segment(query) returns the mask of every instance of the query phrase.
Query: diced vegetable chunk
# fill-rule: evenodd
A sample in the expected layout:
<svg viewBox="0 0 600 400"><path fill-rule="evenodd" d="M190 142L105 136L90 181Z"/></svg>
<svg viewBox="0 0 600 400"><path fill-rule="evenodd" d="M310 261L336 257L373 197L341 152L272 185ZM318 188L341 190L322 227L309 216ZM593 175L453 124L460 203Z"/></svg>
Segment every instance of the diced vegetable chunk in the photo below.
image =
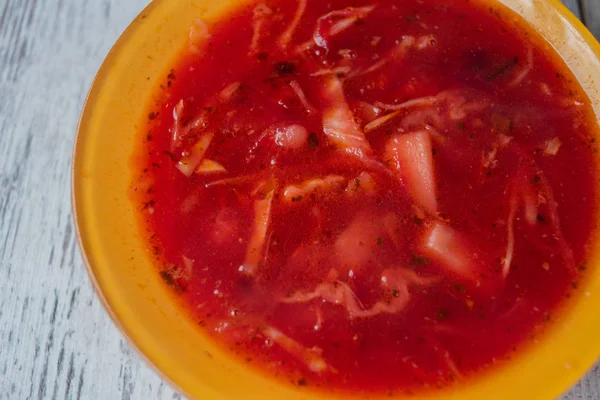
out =
<svg viewBox="0 0 600 400"><path fill-rule="evenodd" d="M545 144L544 153L545 155L554 156L557 154L562 144L561 140L557 137L554 138L550 140L548 140Z"/></svg>
<svg viewBox="0 0 600 400"><path fill-rule="evenodd" d="M185 256L183 256L184 271L185 275L188 280L192 278L194 265L194 260L191 259Z"/></svg>
<svg viewBox="0 0 600 400"><path fill-rule="evenodd" d="M183 158L178 162L177 167L185 176L189 177L193 174L197 167L200 163L211 142L213 137L213 133L209 133L203 135Z"/></svg>
<svg viewBox="0 0 600 400"><path fill-rule="evenodd" d="M510 199L508 220L507 221L507 245L506 252L505 256L503 260L503 265L502 272L504 279L508 276L514 255L515 239L514 228L514 224L518 207L518 200L516 194L513 192Z"/></svg>
<svg viewBox="0 0 600 400"><path fill-rule="evenodd" d="M437 210L436 188L431 140L428 131L420 131L408 134L395 136L388 142L386 150L386 158L406 186L411 195L418 205L431 214L435 214Z"/></svg>
<svg viewBox="0 0 600 400"><path fill-rule="evenodd" d="M235 209L229 208L222 208L215 217L214 222L211 228L212 239L216 245L223 245L231 243L238 240L240 227L240 217Z"/></svg>
<svg viewBox="0 0 600 400"><path fill-rule="evenodd" d="M179 142L181 134L182 134L181 119L184 109L184 101L180 100L173 108L173 120L174 120L172 128L171 127L172 132L170 150L174 151Z"/></svg>
<svg viewBox="0 0 600 400"><path fill-rule="evenodd" d="M219 95L220 100L225 101L229 101L241 87L241 83L239 82L234 82L223 88Z"/></svg>
<svg viewBox="0 0 600 400"><path fill-rule="evenodd" d="M307 0L298 0L298 6L291 22L288 27L280 37L279 40L280 45L284 48L288 45L292 38L305 11L307 4Z"/></svg>
<svg viewBox="0 0 600 400"><path fill-rule="evenodd" d="M464 281L468 281L476 287L482 286L483 282L479 262L479 255L473 245L463 235L444 223L435 220L432 225L425 233L423 237L422 250L426 256L440 264L450 275Z"/></svg>
<svg viewBox="0 0 600 400"><path fill-rule="evenodd" d="M383 110L376 106L363 101L358 104L357 114L364 122L368 123L378 118Z"/></svg>
<svg viewBox="0 0 600 400"><path fill-rule="evenodd" d="M359 176L355 178L350 180L346 189L347 194L352 197L362 193L372 194L375 193L376 188L376 184L374 179L371 174L363 171Z"/></svg>
<svg viewBox="0 0 600 400"><path fill-rule="evenodd" d="M196 173L201 174L212 174L226 172L228 171L220 164L215 161L207 159L203 159L200 164L196 170Z"/></svg>
<svg viewBox="0 0 600 400"><path fill-rule="evenodd" d="M318 178L306 181L299 185L291 185L285 188L283 195L284 199L289 202L296 202L301 201L303 197L307 196L316 191L331 191L341 186L346 180L343 176L331 175L322 179Z"/></svg>
<svg viewBox="0 0 600 400"><path fill-rule="evenodd" d="M368 133L384 125L393 119L398 115L399 115L400 111L394 111L373 120L367 124L365 125L364 129L366 133Z"/></svg>
<svg viewBox="0 0 600 400"><path fill-rule="evenodd" d="M306 143L309 135L307 129L300 125L288 125L288 126L277 128L275 132L274 140L277 145L283 148L292 149L299 149L303 147Z"/></svg>
<svg viewBox="0 0 600 400"><path fill-rule="evenodd" d="M381 230L377 225L375 221L367 215L361 214L355 218L353 222L345 229L335 242L334 249L338 260L341 266L349 270L361 268L365 264L373 257L373 251L377 244L377 240Z"/></svg>
<svg viewBox="0 0 600 400"><path fill-rule="evenodd" d="M268 229L271 216L271 210L275 188L265 194L264 199L254 201L254 223L250 239L248 243L245 260L239 270L244 274L252 276L254 275L259 265L263 260L264 245Z"/></svg>
<svg viewBox="0 0 600 400"><path fill-rule="evenodd" d="M293 80L288 83L300 101L302 105L308 113L312 113L316 112L316 110L314 106L310 103L304 92L297 81Z"/></svg>
<svg viewBox="0 0 600 400"><path fill-rule="evenodd" d="M199 18L195 19L190 29L189 36L189 48L190 52L195 53L199 53L202 49L206 42L210 37L209 31L206 22Z"/></svg>
<svg viewBox="0 0 600 400"><path fill-rule="evenodd" d="M328 40L330 37L338 34L349 28L362 18L366 17L375 8L374 4L369 6L359 7L348 7L344 9L333 11L320 17L317 21L317 26L313 36L314 43L318 46L328 50Z"/></svg>
<svg viewBox="0 0 600 400"><path fill-rule="evenodd" d="M326 372L329 368L322 355L322 351L316 347L310 348L305 347L280 331L270 326L268 326L261 330L261 332L264 336L276 343L293 356L304 363L309 370L315 373L321 373Z"/></svg>
<svg viewBox="0 0 600 400"><path fill-rule="evenodd" d="M364 154L370 151L370 146L366 139L364 134L355 120L354 116L347 103L344 95L342 83L337 77L329 76L325 82L325 87L324 96L328 104L323 114L323 130L326 135L336 146L354 153Z"/></svg>
<svg viewBox="0 0 600 400"><path fill-rule="evenodd" d="M253 34L250 47L250 54L258 52L259 48L259 43L262 37L262 30L267 18L272 16L273 12L266 4L262 3L257 5L254 9L253 14Z"/></svg>
<svg viewBox="0 0 600 400"><path fill-rule="evenodd" d="M184 123L185 120L183 116L184 112L187 108L185 105L183 100L180 100L173 109L173 124L171 130L171 136L170 151L173 152L183 144L181 143L186 141L190 133L205 130L207 123L206 112L201 112L197 114L191 119Z"/></svg>

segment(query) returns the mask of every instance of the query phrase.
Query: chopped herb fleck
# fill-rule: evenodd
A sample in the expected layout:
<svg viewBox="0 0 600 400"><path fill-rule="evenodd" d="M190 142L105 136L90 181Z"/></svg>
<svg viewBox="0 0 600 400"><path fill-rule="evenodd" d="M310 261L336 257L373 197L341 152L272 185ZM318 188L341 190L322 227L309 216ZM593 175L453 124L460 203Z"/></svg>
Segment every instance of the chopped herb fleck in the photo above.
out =
<svg viewBox="0 0 600 400"><path fill-rule="evenodd" d="M535 175L535 176L531 178L530 183L533 184L539 184L541 182L541 178L537 175Z"/></svg>
<svg viewBox="0 0 600 400"><path fill-rule="evenodd" d="M448 318L450 314L448 310L443 308L439 308L436 313L437 318L440 319L444 319Z"/></svg>
<svg viewBox="0 0 600 400"><path fill-rule="evenodd" d="M308 139L308 143L309 147L314 148L318 147L319 143L318 137L317 137L316 133L312 132L309 135Z"/></svg>
<svg viewBox="0 0 600 400"><path fill-rule="evenodd" d="M511 60L503 65L494 72L487 76L486 80L489 81L493 80L499 77L504 74L518 64L519 60L517 56Z"/></svg>
<svg viewBox="0 0 600 400"><path fill-rule="evenodd" d="M493 131L497 134L509 134L513 129L513 121L505 116L499 114L495 114L491 116L492 127Z"/></svg>
<svg viewBox="0 0 600 400"><path fill-rule="evenodd" d="M377 237L376 241L378 246L383 246L383 239L381 237Z"/></svg>
<svg viewBox="0 0 600 400"><path fill-rule="evenodd" d="M466 126L464 122L462 121L458 121L457 123L457 127L459 130L464 132L466 130Z"/></svg>
<svg viewBox="0 0 600 400"><path fill-rule="evenodd" d="M152 121L153 120L155 120L158 116L159 114L156 112L150 112L148 116L148 119Z"/></svg>
<svg viewBox="0 0 600 400"><path fill-rule="evenodd" d="M273 68L275 76L289 75L295 73L296 71L296 64L292 62L286 61L282 62L277 62L273 64Z"/></svg>
<svg viewBox="0 0 600 400"><path fill-rule="evenodd" d="M360 187L360 180L357 178L355 178L354 181L357 188Z"/></svg>
<svg viewBox="0 0 600 400"><path fill-rule="evenodd" d="M471 310L473 309L474 305L474 301L470 299L466 299L466 302L465 300L468 309Z"/></svg>
<svg viewBox="0 0 600 400"><path fill-rule="evenodd" d="M165 270L161 270L163 271L160 271L160 275L163 280L167 285L175 287L177 284L174 278L171 273Z"/></svg>
<svg viewBox="0 0 600 400"><path fill-rule="evenodd" d="M176 162L177 162L177 160L176 156L172 153L168 151L164 151L163 153L169 158L173 161Z"/></svg>
<svg viewBox="0 0 600 400"><path fill-rule="evenodd" d="M419 21L419 16L415 14L411 14L405 17L406 22L411 23L418 23Z"/></svg>
<svg viewBox="0 0 600 400"><path fill-rule="evenodd" d="M298 195L298 196L292 198L292 202L298 202L302 201L303 197L302 195Z"/></svg>
<svg viewBox="0 0 600 400"><path fill-rule="evenodd" d="M145 202L144 201L143 206L142 211L143 211L151 207L154 207L155 205L155 201L153 200L149 200L151 201Z"/></svg>
<svg viewBox="0 0 600 400"><path fill-rule="evenodd" d="M551 321L551 317L552 318L550 313L548 312L545 313L543 318L544 322L547 322Z"/></svg>
<svg viewBox="0 0 600 400"><path fill-rule="evenodd" d="M412 260L411 262L413 266L425 266L430 264L431 260L422 255L419 255L415 254L412 256Z"/></svg>
<svg viewBox="0 0 600 400"><path fill-rule="evenodd" d="M547 271L550 269L550 264L548 262L545 262L542 264L542 268Z"/></svg>
<svg viewBox="0 0 600 400"><path fill-rule="evenodd" d="M303 387L307 386L307 382L306 378L302 378L300 379L299 379L297 383L299 387L300 386Z"/></svg>
<svg viewBox="0 0 600 400"><path fill-rule="evenodd" d="M399 296L399 291L395 289L392 292L392 296L396 298L400 297Z"/></svg>
<svg viewBox="0 0 600 400"><path fill-rule="evenodd" d="M460 293L466 293L466 287L460 284L454 284L454 289Z"/></svg>

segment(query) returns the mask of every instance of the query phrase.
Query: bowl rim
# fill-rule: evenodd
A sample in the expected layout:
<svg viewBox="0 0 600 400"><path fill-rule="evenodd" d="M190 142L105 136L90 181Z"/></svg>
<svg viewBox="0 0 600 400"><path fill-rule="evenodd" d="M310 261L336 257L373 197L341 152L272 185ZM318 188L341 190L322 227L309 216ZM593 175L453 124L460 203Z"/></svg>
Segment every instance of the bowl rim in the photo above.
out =
<svg viewBox="0 0 600 400"><path fill-rule="evenodd" d="M81 144L82 138L85 134L82 127L86 119L89 119L88 113L89 107L96 99L101 88L99 84L103 77L110 73L110 67L107 61L120 52L136 29L138 24L144 19L146 15L154 11L162 0L151 0L149 4L143 8L127 26L103 58L100 66L93 79L83 104L82 109L77 125L75 139L73 144L70 180L71 213L78 245L87 274L95 293L113 324L128 344L152 371L163 381L170 385L172 389L188 398L194 397L171 378L162 369L158 367L158 363L145 353L129 333L127 328L117 316L97 279L91 262L88 256L88 250L82 236L78 207L77 176L77 165L82 161L78 150Z"/></svg>
<svg viewBox="0 0 600 400"><path fill-rule="evenodd" d="M102 89L100 82L106 76L110 75L111 69L108 61L121 52L142 21L149 14L154 12L163 3L171 0L151 0L126 27L103 59L101 64L95 75L83 104L75 135L71 159L70 184L71 214L80 253L88 276L94 291L113 324L137 355L165 382L169 384L173 390L191 399L195 397L180 385L157 365L160 364L156 357L146 354L130 334L131 327L127 327L117 316L110 300L105 296L103 288L98 281L88 254L90 252L82 236L80 218L80 205L82 194L78 192L77 184L78 178L76 174L78 166L81 162L82 157L79 150L83 139L87 134L83 127L85 121L89 119L92 113L90 107L97 99ZM596 56L600 59L600 38L596 38L582 22L559 0L546 0L549 7L554 9L583 39ZM559 395L573 386L597 362L600 356L600 341L595 351L591 351L586 355L582 356L581 364L578 371L577 377L566 379L553 395ZM483 0L493 2L498 2L498 0ZM249 0L240 0L241 3Z"/></svg>

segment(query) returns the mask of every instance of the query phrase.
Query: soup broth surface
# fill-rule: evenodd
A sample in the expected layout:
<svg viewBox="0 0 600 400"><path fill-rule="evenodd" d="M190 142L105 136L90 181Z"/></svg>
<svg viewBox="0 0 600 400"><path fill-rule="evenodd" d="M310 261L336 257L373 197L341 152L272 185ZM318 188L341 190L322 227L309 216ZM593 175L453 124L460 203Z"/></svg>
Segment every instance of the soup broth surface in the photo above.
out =
<svg viewBox="0 0 600 400"><path fill-rule="evenodd" d="M575 292L584 270L594 227L596 127L588 99L553 50L509 11L465 0L292 1L274 0L245 6L212 27L196 19L188 43L157 91L137 152L135 199L159 274L203 330L249 365L297 385L355 393L397 393L444 387L502 363L541 336L545 326L560 316L561 304Z"/></svg>

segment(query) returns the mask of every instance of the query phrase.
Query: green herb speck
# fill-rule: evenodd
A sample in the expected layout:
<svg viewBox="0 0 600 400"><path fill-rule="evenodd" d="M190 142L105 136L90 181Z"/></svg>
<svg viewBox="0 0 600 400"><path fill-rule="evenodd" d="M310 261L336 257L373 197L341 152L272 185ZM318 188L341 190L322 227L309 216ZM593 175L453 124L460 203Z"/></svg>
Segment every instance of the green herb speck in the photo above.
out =
<svg viewBox="0 0 600 400"><path fill-rule="evenodd" d="M318 147L319 143L318 137L315 132L311 132L309 135L308 140L308 144L310 148L314 148Z"/></svg>
<svg viewBox="0 0 600 400"><path fill-rule="evenodd" d="M431 260L422 255L413 254L411 262L413 266L425 266L430 264Z"/></svg>
<svg viewBox="0 0 600 400"><path fill-rule="evenodd" d="M448 310L443 308L439 308L436 313L437 318L440 319L444 319L448 318L450 313L449 312Z"/></svg>

